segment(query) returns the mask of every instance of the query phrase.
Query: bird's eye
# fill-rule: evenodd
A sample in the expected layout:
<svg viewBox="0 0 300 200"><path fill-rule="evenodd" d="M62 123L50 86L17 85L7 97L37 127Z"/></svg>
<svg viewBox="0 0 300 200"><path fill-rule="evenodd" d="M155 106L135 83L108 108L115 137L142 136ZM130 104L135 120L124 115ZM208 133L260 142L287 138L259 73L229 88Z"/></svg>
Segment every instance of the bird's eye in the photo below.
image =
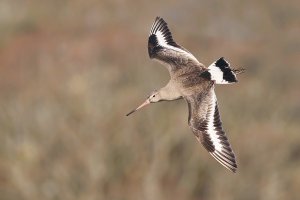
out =
<svg viewBox="0 0 300 200"><path fill-rule="evenodd" d="M152 96L155 97L155 95Z"/></svg>

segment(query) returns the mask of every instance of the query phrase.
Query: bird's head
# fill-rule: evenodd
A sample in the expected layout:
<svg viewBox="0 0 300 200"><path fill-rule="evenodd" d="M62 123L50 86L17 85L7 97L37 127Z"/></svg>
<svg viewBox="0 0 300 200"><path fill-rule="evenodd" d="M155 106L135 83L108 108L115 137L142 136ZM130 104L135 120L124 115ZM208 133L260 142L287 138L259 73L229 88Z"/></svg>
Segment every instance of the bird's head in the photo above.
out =
<svg viewBox="0 0 300 200"><path fill-rule="evenodd" d="M160 101L161 99L161 97L160 93L156 90L154 90L147 99L150 103L155 103Z"/></svg>

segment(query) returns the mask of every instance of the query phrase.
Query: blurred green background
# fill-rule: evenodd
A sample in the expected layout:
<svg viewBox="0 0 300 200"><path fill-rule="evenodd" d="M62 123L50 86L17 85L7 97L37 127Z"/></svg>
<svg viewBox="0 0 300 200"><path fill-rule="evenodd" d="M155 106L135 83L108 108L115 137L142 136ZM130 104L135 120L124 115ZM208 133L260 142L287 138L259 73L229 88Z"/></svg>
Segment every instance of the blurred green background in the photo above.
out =
<svg viewBox="0 0 300 200"><path fill-rule="evenodd" d="M0 199L6 200L71 199L149 200L180 199L202 200L261 199L268 200L300 198L300 68L299 64L300 48L300 2L295 0L285 1L254 1L244 2L237 0L219 1L199 0L175 1L106 1L54 0L50 1L32 0L0 0ZM195 139L187 124L187 106L184 101L166 102L151 105L129 117L125 117L126 113L142 102L151 91L165 85L170 76L164 67L148 58L147 41L149 30L156 16L161 16L167 21L176 41L188 49L204 64L208 65L223 55L233 66L246 68L247 72L239 77L239 84L216 86L217 93L224 127L236 154L239 168L236 174L232 174L213 159Z"/></svg>

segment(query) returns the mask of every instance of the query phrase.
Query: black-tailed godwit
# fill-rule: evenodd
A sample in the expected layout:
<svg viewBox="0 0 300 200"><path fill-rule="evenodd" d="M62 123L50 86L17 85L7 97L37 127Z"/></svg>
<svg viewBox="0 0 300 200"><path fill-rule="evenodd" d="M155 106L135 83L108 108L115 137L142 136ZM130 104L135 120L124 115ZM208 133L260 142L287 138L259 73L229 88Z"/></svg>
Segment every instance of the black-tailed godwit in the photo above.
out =
<svg viewBox="0 0 300 200"><path fill-rule="evenodd" d="M230 64L222 57L216 61L207 68L201 63L187 50L174 41L166 22L162 18L157 17L151 28L148 43L148 51L150 58L158 61L167 67L171 78L166 86L158 90L153 91L146 101L134 110L127 114L127 116L147 105L151 103L155 103L161 101L169 101L183 98L187 102L189 111L188 120L189 125L197 139L214 158L225 167L233 172L236 172L237 166L235 156L224 131L222 127L217 101L214 89L214 84L229 84L237 82L236 74L242 73L245 69L239 69L235 70L230 68Z"/></svg>

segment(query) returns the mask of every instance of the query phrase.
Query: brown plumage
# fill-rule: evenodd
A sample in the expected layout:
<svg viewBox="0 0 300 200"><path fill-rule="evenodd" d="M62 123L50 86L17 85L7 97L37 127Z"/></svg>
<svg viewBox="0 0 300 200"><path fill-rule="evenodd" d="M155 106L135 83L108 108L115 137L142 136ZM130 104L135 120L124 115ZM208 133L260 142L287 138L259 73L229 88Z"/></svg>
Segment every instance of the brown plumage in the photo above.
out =
<svg viewBox="0 0 300 200"><path fill-rule="evenodd" d="M215 83L224 84L237 82L236 74L242 73L245 69L238 69L232 70L229 63L222 57L207 68L202 64L188 51L174 41L166 22L162 18L157 17L151 29L148 42L148 47L149 57L158 61L167 67L171 78L167 85L159 90L152 92L145 102L137 108L127 114L127 116L145 106L149 104L165 100L185 99L188 105L189 112L188 119L188 123L197 139L212 156L225 167L235 173L237 167L235 157L226 135L222 127L216 96L214 90Z"/></svg>

